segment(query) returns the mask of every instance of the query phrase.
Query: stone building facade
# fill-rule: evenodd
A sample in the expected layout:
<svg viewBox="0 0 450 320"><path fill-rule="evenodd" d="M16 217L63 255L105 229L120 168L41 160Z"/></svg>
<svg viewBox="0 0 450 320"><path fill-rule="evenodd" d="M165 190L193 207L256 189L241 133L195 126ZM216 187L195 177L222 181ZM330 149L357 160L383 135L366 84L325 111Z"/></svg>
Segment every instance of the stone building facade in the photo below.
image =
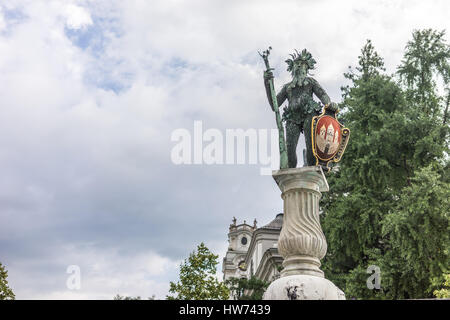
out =
<svg viewBox="0 0 450 320"><path fill-rule="evenodd" d="M245 278L249 279L254 276L269 283L280 276L279 275L283 259L278 252L277 244L283 221L283 214L280 213L269 223L258 229L255 219L253 225L248 225L245 220L242 224L237 224L235 217L229 228L228 237L229 246L223 261L222 268L224 281L231 278Z"/></svg>

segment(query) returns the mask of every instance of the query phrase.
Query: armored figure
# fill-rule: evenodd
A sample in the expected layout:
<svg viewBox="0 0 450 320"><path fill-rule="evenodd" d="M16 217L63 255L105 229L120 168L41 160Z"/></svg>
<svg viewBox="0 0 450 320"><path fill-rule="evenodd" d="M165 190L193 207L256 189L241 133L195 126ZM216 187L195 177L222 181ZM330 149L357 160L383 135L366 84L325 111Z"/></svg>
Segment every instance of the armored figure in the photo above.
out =
<svg viewBox="0 0 450 320"><path fill-rule="evenodd" d="M311 166L316 164L315 158L312 151L311 132L311 123L314 116L319 115L323 107L321 104L313 100L313 92L317 97L328 110L333 111L337 111L337 104L331 101L329 97L325 91L316 80L308 76L309 70L313 70L316 62L310 53L305 49L300 53L297 51L291 55L292 58L285 61L288 65L287 71L292 73L292 81L284 85L276 97L279 107L288 99L288 105L284 108L282 119L286 124L286 144L288 163L288 168L295 168L297 164L297 159L296 150L300 134L304 132L306 147L306 165ZM274 108L269 83L273 78L273 74L270 68L264 72L264 82L268 99L273 110Z"/></svg>

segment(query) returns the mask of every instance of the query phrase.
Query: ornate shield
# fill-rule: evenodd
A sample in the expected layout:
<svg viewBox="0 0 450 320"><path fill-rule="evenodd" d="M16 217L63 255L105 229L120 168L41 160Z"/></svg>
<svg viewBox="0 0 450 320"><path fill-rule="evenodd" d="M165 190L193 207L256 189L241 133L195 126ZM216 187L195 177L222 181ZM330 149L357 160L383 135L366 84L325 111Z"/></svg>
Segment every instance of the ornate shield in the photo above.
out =
<svg viewBox="0 0 450 320"><path fill-rule="evenodd" d="M337 121L336 116L336 112L330 111L326 105L323 112L320 116L316 116L312 118L311 132L312 150L316 160L316 165L321 165L328 169L329 162L339 162L347 145L350 134L350 130Z"/></svg>

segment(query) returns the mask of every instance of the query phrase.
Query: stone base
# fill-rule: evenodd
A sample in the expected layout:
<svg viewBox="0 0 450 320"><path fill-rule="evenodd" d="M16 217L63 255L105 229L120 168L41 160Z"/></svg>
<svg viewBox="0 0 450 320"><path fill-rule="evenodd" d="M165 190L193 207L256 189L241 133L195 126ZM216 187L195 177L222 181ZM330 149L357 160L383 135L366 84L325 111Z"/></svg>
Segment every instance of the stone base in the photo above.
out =
<svg viewBox="0 0 450 320"><path fill-rule="evenodd" d="M342 291L330 281L322 277L307 275L292 275L279 278L270 284L264 295L263 300L345 300L345 293Z"/></svg>
<svg viewBox="0 0 450 320"><path fill-rule="evenodd" d="M292 255L285 258L282 264L284 269L281 272L281 277L293 275L310 275L324 278L324 274L322 270L319 269L321 264L319 259L315 257L310 256L298 255Z"/></svg>

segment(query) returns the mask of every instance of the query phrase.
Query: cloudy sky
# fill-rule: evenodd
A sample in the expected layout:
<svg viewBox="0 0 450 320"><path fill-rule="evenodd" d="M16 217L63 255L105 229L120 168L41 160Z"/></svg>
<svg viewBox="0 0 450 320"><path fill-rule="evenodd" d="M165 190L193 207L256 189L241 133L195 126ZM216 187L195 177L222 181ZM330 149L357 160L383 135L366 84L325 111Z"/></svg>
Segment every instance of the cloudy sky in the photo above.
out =
<svg viewBox="0 0 450 320"><path fill-rule="evenodd" d="M335 102L340 102L340 86L346 84L343 75L349 65L355 65L360 48L370 38L385 61L388 73L394 72L412 31L420 28L449 29L450 1L440 1L185 1L79 1L1 0L0 7L0 260L9 270L9 281L18 299L111 299L115 294L166 297L170 282L177 279L179 263L202 241L222 258L227 246L227 230L233 216L251 223L255 217L260 225L268 223L283 208L279 192L271 176L260 175L260 165L173 164L171 133L182 127L193 133L194 120L202 120L203 129L276 129L274 117L268 106L262 82L263 64L256 51L272 46L271 62L275 70L277 88L290 79L284 61L294 48L308 48L318 62L314 75ZM67 289L67 267L75 264L81 269L81 289Z"/></svg>

